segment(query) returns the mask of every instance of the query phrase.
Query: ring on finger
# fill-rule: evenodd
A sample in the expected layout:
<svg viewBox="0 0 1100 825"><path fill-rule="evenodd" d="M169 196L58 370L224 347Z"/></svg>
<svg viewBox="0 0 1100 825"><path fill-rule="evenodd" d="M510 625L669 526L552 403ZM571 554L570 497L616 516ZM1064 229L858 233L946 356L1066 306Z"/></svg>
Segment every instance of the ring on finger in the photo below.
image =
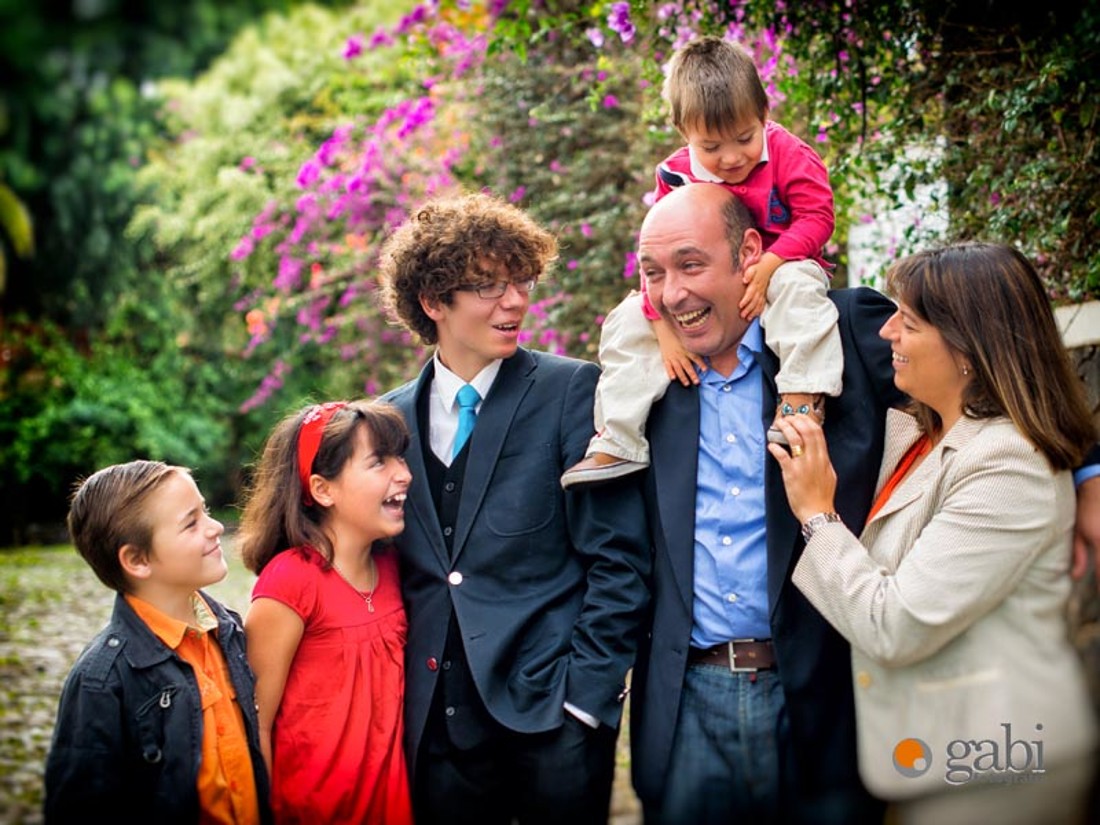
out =
<svg viewBox="0 0 1100 825"><path fill-rule="evenodd" d="M791 445L791 453L792 457L796 458L802 456L804 451L802 445L798 444Z"/></svg>

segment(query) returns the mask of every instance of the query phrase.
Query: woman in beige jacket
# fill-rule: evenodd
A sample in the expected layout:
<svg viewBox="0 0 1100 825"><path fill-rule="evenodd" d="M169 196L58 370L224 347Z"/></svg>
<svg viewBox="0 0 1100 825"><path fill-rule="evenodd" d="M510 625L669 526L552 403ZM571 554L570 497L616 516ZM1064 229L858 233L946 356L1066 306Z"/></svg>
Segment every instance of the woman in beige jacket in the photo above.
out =
<svg viewBox="0 0 1100 825"><path fill-rule="evenodd" d="M967 243L918 254L896 263L887 274L888 288L898 301L898 311L879 332L892 344L896 384L913 399L908 412L891 411L875 506L858 540L833 514L835 480L821 428L804 415L783 420L791 449L769 448L780 464L792 510L802 523L807 543L792 578L809 600L851 642L861 775L872 793L896 801L901 823L1057 823L1082 821L1095 764L1096 726L1082 667L1068 637L1066 617L1075 500L1071 469L1079 465L1096 436L1082 391L1059 337L1041 281L1025 257L1007 246Z"/></svg>

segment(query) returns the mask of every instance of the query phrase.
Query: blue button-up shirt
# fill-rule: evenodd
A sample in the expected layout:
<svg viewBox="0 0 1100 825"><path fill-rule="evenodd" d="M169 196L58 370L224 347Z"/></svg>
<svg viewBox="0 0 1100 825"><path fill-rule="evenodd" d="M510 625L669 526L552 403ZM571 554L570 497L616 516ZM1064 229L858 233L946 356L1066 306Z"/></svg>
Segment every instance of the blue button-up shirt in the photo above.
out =
<svg viewBox="0 0 1100 825"><path fill-rule="evenodd" d="M764 343L758 320L749 325L738 346L738 365L730 376L722 376L713 368L701 373L700 412L694 553L694 600L691 645L706 648L734 639L771 637L768 618L764 467L767 454L761 416L763 387L758 358Z"/></svg>

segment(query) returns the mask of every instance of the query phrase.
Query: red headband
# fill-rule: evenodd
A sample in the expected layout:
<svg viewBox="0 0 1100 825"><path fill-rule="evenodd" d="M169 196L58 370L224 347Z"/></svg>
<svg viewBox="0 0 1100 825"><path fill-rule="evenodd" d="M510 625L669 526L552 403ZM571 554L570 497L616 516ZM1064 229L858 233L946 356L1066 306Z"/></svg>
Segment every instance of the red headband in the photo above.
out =
<svg viewBox="0 0 1100 825"><path fill-rule="evenodd" d="M298 431L297 441L298 469L302 492L303 503L308 506L313 504L313 499L310 491L309 480L312 473L312 466L319 449L324 429L336 412L346 406L346 402L329 402L311 407L304 417Z"/></svg>

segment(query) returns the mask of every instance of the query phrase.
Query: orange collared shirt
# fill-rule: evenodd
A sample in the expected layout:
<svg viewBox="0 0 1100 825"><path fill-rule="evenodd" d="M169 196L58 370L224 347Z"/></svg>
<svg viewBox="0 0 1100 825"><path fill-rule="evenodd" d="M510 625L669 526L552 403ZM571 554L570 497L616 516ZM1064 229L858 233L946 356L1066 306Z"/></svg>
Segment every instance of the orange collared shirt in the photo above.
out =
<svg viewBox="0 0 1100 825"><path fill-rule="evenodd" d="M126 600L153 633L192 667L201 695L203 719L203 737L197 786L200 806L200 824L250 825L259 821L259 803L243 716L235 700L235 693L223 652L216 638L217 619L197 592L192 597L197 627L172 618L146 602L127 594Z"/></svg>

